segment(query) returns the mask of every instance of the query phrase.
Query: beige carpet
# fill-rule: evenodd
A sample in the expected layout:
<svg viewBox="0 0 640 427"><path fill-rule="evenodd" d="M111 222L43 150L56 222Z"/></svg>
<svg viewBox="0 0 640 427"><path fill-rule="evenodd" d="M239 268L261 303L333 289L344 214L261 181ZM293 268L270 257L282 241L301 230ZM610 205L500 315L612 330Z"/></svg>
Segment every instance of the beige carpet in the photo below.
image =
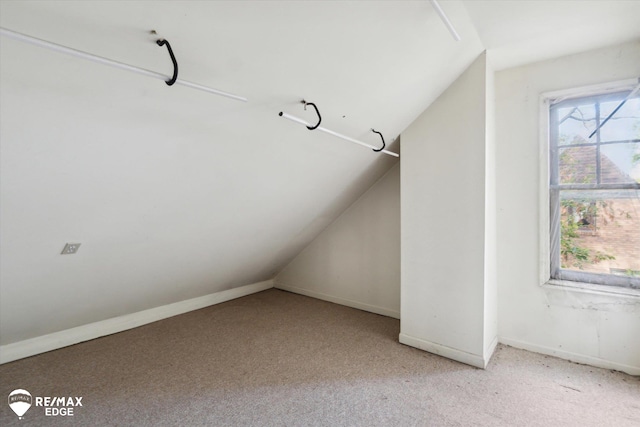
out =
<svg viewBox="0 0 640 427"><path fill-rule="evenodd" d="M499 345L487 370L480 370L398 344L399 321L389 318L277 290L270 290L92 341L0 366L0 426L110 425L117 426L273 426L616 426L640 426L640 378L620 373L598 369ZM8 408L7 395L16 388L26 389L34 396L82 396L82 407L75 407L73 417L45 417L43 407L31 407L22 421Z"/></svg>

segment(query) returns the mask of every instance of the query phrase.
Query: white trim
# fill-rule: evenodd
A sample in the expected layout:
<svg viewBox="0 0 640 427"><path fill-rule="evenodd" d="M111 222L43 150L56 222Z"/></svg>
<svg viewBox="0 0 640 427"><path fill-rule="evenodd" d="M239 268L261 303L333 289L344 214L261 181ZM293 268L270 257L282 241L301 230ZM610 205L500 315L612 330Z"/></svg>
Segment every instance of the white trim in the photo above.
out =
<svg viewBox="0 0 640 427"><path fill-rule="evenodd" d="M499 337L495 336L489 345L485 350L483 356L485 365L485 369L488 364L492 356L493 355L498 344L498 338Z"/></svg>
<svg viewBox="0 0 640 427"><path fill-rule="evenodd" d="M253 284L218 292L203 296L142 311L88 324L6 345L0 346L0 364L9 362L108 335L120 332L160 320L245 296L272 288L274 284L273 279Z"/></svg>
<svg viewBox="0 0 640 427"><path fill-rule="evenodd" d="M584 364L596 367L624 372L631 375L640 376L640 366L632 366L619 363L604 359L551 348L509 338L499 337L499 342L506 345L517 348L537 353L549 355L570 361L575 363Z"/></svg>
<svg viewBox="0 0 640 427"><path fill-rule="evenodd" d="M539 284L543 286L550 278L550 211L549 188L549 116L550 98L548 94L542 94L540 98L539 135L539 160L540 164L539 168L540 172L539 189L539 252Z"/></svg>
<svg viewBox="0 0 640 427"><path fill-rule="evenodd" d="M394 310L368 304L343 298L317 292L301 288L290 286L275 282L274 287L278 289L291 292L338 304L389 317L400 319L400 312Z"/></svg>
<svg viewBox="0 0 640 427"><path fill-rule="evenodd" d="M593 284L581 282L564 280L558 280L552 279L542 285L542 289L553 290L563 290L583 293L587 294L622 297L633 298L637 299L640 298L640 289L636 289L614 286L597 284Z"/></svg>
<svg viewBox="0 0 640 427"><path fill-rule="evenodd" d="M622 91L627 89L632 90L640 82L640 78L634 78L632 79L628 79L598 84L545 92L541 94L542 98L547 99L554 104L568 99L585 97L593 95L597 95Z"/></svg>
<svg viewBox="0 0 640 427"><path fill-rule="evenodd" d="M418 338L410 336L400 332L399 339L400 343L413 347L450 359L482 369L486 368L488 361L482 356L466 352L439 344L422 340Z"/></svg>

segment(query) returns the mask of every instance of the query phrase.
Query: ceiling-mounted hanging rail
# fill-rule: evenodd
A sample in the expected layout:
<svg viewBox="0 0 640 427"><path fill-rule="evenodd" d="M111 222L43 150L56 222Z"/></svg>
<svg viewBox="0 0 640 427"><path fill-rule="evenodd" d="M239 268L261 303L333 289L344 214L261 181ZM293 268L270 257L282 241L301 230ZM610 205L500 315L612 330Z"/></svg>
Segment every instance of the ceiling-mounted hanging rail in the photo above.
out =
<svg viewBox="0 0 640 427"><path fill-rule="evenodd" d="M0 34L10 38L69 55L128 71L162 80L166 82L173 80L173 78L164 74L123 63L71 48L6 29L0 27ZM248 102L246 98L233 94L184 80L175 78L174 83L194 89L222 96L244 102ZM174 62L174 73L177 78L177 63Z"/></svg>
<svg viewBox="0 0 640 427"><path fill-rule="evenodd" d="M444 12L441 7L436 0L430 0L430 2L440 17L443 22L450 32L456 41L460 41L461 38Z"/></svg>
<svg viewBox="0 0 640 427"><path fill-rule="evenodd" d="M316 125L312 125L304 120L280 111L279 116L304 125L310 130L318 130L356 144L370 148L374 151L384 153L395 157L399 157L399 154L389 151L384 149L384 139L380 133L372 130L374 132L379 134L383 141L383 147L380 149L374 146L349 137L320 126L319 126L321 119L317 107L312 103L308 103L304 100L301 102L307 105L312 105L315 109L318 115L319 119L318 123Z"/></svg>

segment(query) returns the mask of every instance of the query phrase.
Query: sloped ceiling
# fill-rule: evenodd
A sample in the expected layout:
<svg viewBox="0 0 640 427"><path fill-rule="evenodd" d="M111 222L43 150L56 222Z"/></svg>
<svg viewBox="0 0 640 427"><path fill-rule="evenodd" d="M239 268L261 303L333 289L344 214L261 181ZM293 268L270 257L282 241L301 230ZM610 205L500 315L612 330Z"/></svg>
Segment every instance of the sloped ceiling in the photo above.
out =
<svg viewBox="0 0 640 427"><path fill-rule="evenodd" d="M173 72L166 49L153 43L158 36L170 41L180 66L180 78L247 97L247 104L200 92L56 53L4 37L0 37L0 113L1 197L0 344L5 344L270 278L398 160L279 118L280 110L314 121L313 110L303 111L301 98L318 104L327 128L375 145L381 140L370 129L380 130L390 143L479 55L486 45L513 49L514 31L524 34L537 23L514 29L506 21L520 16L513 7L503 20L471 2L440 2L463 39L456 43L427 1L125 1L19 1L0 1L1 27L169 75ZM65 242L81 242L77 255L59 255ZM534 48L527 61L539 59L546 51ZM589 48L577 43L561 53ZM549 1L545 12L551 17L556 11ZM389 148L399 152L398 141ZM598 2L603 9L613 2Z"/></svg>
<svg viewBox="0 0 640 427"><path fill-rule="evenodd" d="M602 1L576 0L466 0L464 3L486 49L491 50L491 57L494 68L498 70L584 51L636 40L640 37L640 0L606 0Z"/></svg>

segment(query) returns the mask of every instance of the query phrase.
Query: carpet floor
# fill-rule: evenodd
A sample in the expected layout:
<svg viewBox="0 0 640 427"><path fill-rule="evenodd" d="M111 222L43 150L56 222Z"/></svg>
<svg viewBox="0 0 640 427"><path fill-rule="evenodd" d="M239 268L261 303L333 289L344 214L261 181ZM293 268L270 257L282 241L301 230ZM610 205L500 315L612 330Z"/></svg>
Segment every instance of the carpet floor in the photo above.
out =
<svg viewBox="0 0 640 427"><path fill-rule="evenodd" d="M47 426L70 425L95 426L516 426L640 426L640 378L499 345L486 371L398 344L399 320L273 289L119 333L0 366L0 395L5 396L0 404L0 426ZM73 416L45 416L45 408L33 405L20 421L5 401L12 389L27 389L35 397L82 397L82 406L73 407Z"/></svg>

